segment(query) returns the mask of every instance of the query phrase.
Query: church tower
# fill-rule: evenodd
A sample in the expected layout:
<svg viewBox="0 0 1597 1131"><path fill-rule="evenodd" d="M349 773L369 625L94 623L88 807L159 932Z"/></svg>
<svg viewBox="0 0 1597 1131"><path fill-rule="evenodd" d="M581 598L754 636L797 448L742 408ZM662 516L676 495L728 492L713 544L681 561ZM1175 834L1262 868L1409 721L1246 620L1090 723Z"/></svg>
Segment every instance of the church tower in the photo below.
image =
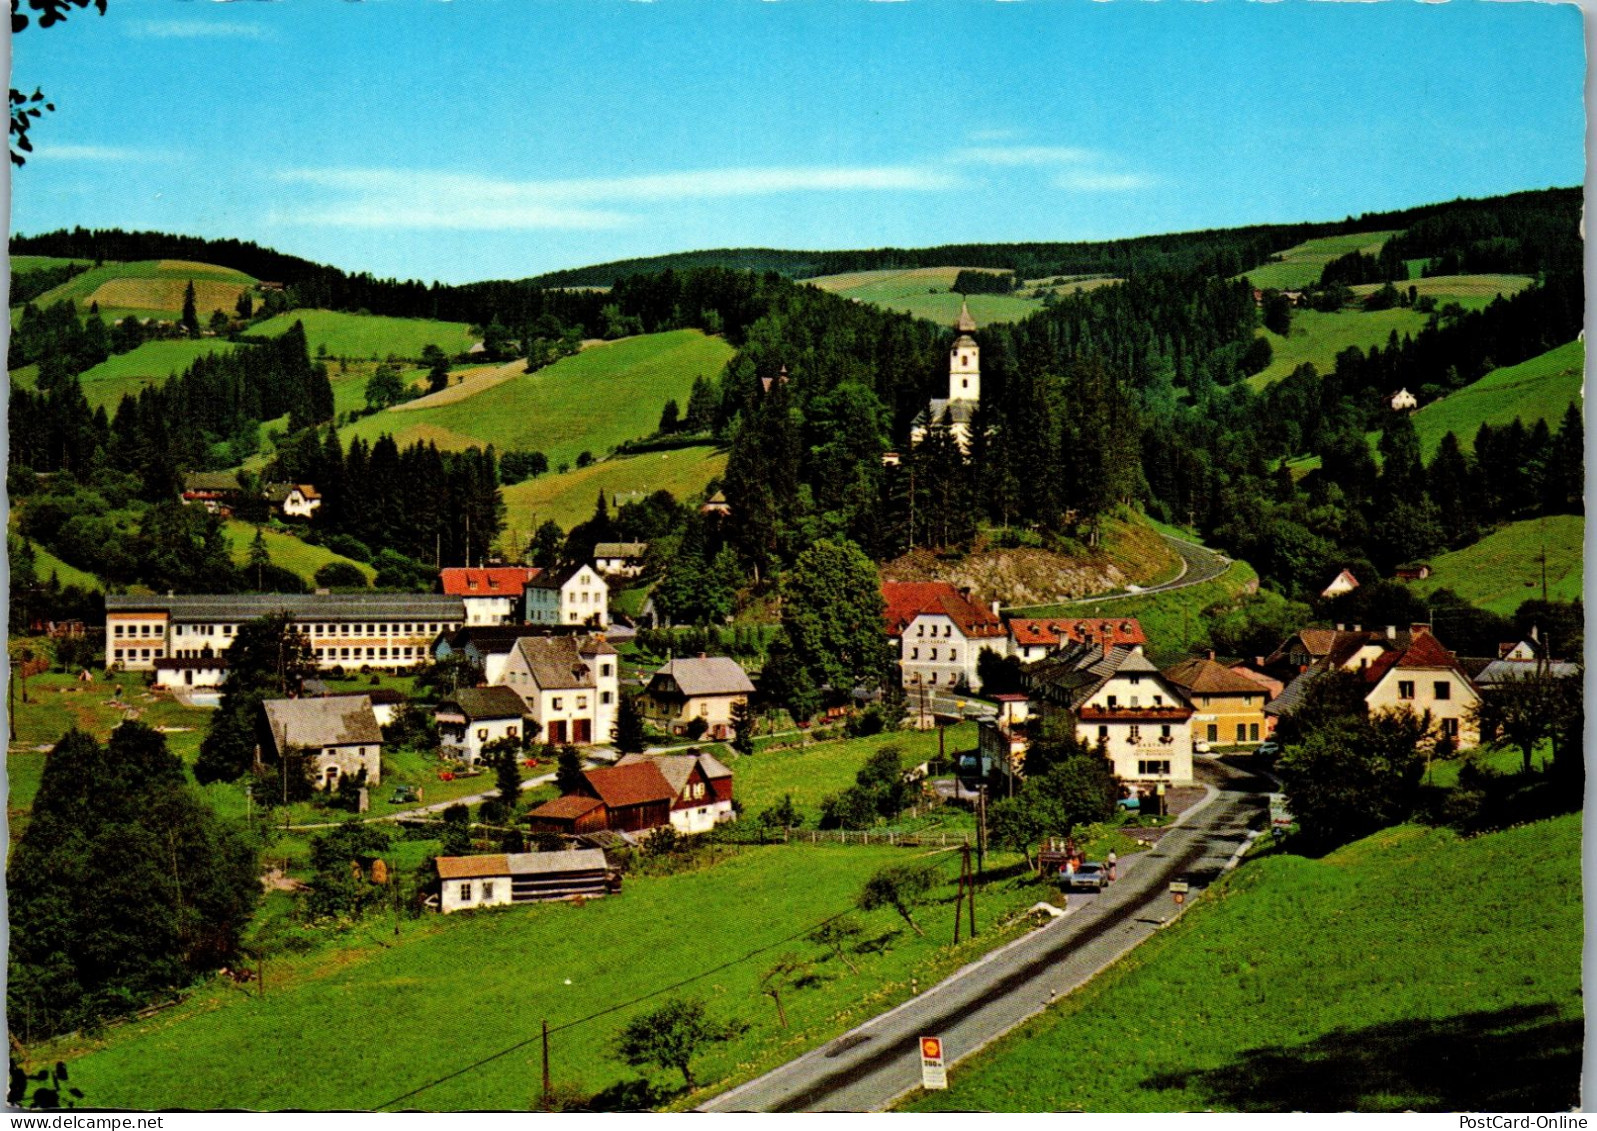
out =
<svg viewBox="0 0 1597 1131"><path fill-rule="evenodd" d="M951 348L950 356L949 401L980 401L979 347L971 335L976 329L976 325L968 310L968 305L962 300L961 314L956 325L958 335Z"/></svg>

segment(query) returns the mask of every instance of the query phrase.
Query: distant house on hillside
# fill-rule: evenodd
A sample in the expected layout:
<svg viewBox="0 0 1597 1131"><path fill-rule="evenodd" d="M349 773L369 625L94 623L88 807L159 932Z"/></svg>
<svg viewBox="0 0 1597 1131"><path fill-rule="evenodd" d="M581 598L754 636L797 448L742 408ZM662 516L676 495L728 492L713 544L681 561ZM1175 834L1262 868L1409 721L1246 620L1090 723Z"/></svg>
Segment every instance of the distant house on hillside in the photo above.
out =
<svg viewBox="0 0 1597 1131"><path fill-rule="evenodd" d="M1343 569L1321 592L1321 597L1330 598L1350 592L1359 586L1359 581L1349 570Z"/></svg>
<svg viewBox="0 0 1597 1131"><path fill-rule="evenodd" d="M599 542L594 547L594 567L605 576L635 577L642 573L648 542Z"/></svg>
<svg viewBox="0 0 1597 1131"><path fill-rule="evenodd" d="M369 699L364 696L338 696L324 698L267 700L263 703L258 737L261 760L280 761L285 752L296 747L312 759L316 788L333 789L341 777L365 772L365 782L371 786L380 783L382 735Z"/></svg>
<svg viewBox="0 0 1597 1131"><path fill-rule="evenodd" d="M709 657L701 654L695 658L670 660L653 673L639 703L645 717L676 734L684 734L694 719L703 719L708 737L720 740L727 738L733 708L739 703L747 703L755 689L744 669L730 657Z"/></svg>
<svg viewBox="0 0 1597 1131"><path fill-rule="evenodd" d="M207 512L226 517L231 515L242 494L235 474L228 472L189 472L184 475L181 501L186 505L201 505Z"/></svg>
<svg viewBox="0 0 1597 1131"><path fill-rule="evenodd" d="M439 587L442 593L460 598L465 606L468 626L513 624L519 620L526 585L544 572L538 568L500 566L480 568L448 567L440 570Z"/></svg>
<svg viewBox="0 0 1597 1131"><path fill-rule="evenodd" d="M1390 398L1390 406L1393 411L1413 411L1417 406L1417 398L1404 387Z"/></svg>

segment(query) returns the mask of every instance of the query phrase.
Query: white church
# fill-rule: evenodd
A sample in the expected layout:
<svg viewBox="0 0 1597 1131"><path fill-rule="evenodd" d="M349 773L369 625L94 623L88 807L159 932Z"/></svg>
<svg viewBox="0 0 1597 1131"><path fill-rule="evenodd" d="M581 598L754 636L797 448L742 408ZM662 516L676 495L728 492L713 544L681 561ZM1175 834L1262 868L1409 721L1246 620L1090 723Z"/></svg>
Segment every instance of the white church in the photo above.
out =
<svg viewBox="0 0 1597 1131"><path fill-rule="evenodd" d="M951 347L949 369L949 396L945 399L932 399L927 410L917 416L911 426L911 444L918 444L924 439L932 424L942 419L946 411L950 425L950 433L963 451L969 452L970 424L980 399L979 347L971 335L977 327L963 301L956 327L958 334Z"/></svg>

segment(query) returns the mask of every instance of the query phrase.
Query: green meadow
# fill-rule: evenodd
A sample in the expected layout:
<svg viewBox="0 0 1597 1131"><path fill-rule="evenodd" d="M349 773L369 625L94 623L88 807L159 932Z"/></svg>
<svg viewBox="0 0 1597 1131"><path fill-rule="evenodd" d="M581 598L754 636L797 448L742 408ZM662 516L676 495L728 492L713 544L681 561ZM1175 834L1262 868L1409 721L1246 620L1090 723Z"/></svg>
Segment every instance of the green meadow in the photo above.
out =
<svg viewBox="0 0 1597 1131"><path fill-rule="evenodd" d="M1578 1101L1583 1042L1581 856L1581 817L1577 814L1465 839L1447 830L1400 825L1316 859L1270 852L1249 860L1169 927L1091 983L951 1071L949 1091L913 1095L904 1106L915 1111L1570 1111Z"/></svg>
<svg viewBox="0 0 1597 1131"><path fill-rule="evenodd" d="M1401 286L1404 291L1412 287L1418 297L1434 297L1440 307L1455 303L1467 310L1482 309L1497 297L1510 297L1534 282L1529 276L1497 274L1460 275L1413 278ZM1362 284L1349 288L1360 299L1380 289L1381 284Z"/></svg>
<svg viewBox="0 0 1597 1131"><path fill-rule="evenodd" d="M1317 284L1325 264L1355 250L1374 255L1397 231L1355 233L1312 239L1280 253L1278 261L1266 264L1244 273L1254 287L1288 290L1302 289Z"/></svg>
<svg viewBox="0 0 1597 1131"><path fill-rule="evenodd" d="M336 562L352 565L364 575L369 583L375 578L376 571L372 566L345 557L323 547L312 545L293 535L262 526L262 536L273 564L299 575L308 585L314 586L314 573L323 566ZM224 527L234 561L241 566L246 565L257 527L241 521L229 519Z"/></svg>
<svg viewBox="0 0 1597 1131"><path fill-rule="evenodd" d="M34 543L32 547L35 560L35 574L41 581L48 581L53 574L63 586L76 586L90 590L102 590L104 586L96 575L65 562L44 547Z"/></svg>
<svg viewBox="0 0 1597 1131"><path fill-rule="evenodd" d="M938 323L952 325L961 311L961 296L949 289L962 269L958 267L938 267L854 272L806 280L817 287L857 301L903 312ZM966 297L972 317L980 324L1018 321L1042 307L1042 299L1031 297L1036 286L1048 286L1048 280L1031 281L1023 290L1006 295L976 294ZM1083 279L1048 288L1060 294L1070 294L1118 281L1111 279Z"/></svg>
<svg viewBox="0 0 1597 1131"><path fill-rule="evenodd" d="M614 457L562 474L552 472L502 489L507 508L507 537L514 533L523 546L539 525L552 519L566 529L592 516L598 494L602 490L613 503L618 497L622 503L661 490L669 490L678 501L690 502L702 493L707 484L725 470L727 451L706 445Z"/></svg>
<svg viewBox="0 0 1597 1131"><path fill-rule="evenodd" d="M197 311L203 323L216 308L232 316L239 295L256 281L242 272L215 265L176 260L109 263L90 269L34 300L40 308L70 299L85 311L96 302L107 323L128 314L143 318L176 320L181 314L186 287L191 280L195 288Z"/></svg>
<svg viewBox="0 0 1597 1131"><path fill-rule="evenodd" d="M1322 312L1304 308L1293 310L1289 335L1283 337L1261 328L1255 334L1268 340L1272 349L1272 361L1267 368L1247 379L1247 384L1256 391L1288 376L1300 365L1311 362L1321 374L1333 371L1337 354L1351 346L1367 349L1372 346L1384 347L1394 331L1400 340L1405 334L1415 334L1427 324L1427 316L1409 309L1395 308L1386 311L1366 312L1350 308L1335 312Z"/></svg>
<svg viewBox="0 0 1597 1131"><path fill-rule="evenodd" d="M91 408L105 407L109 413L114 413L124 395L137 396L144 388L162 384L171 376L180 373L200 357L236 349L232 343L218 339L164 340L146 342L126 354L116 354L80 375L79 380Z"/></svg>
<svg viewBox="0 0 1597 1131"><path fill-rule="evenodd" d="M608 342L529 374L482 386L477 394L434 407L400 406L363 418L343 431L344 440L358 436L370 441L388 432L403 446L420 441L451 449L492 444L499 450L534 450L546 453L552 468L571 463L585 450L600 458L616 445L655 432L665 403L673 398L684 408L695 377L716 378L734 351L722 340L694 330L681 330Z"/></svg>
<svg viewBox="0 0 1597 1131"><path fill-rule="evenodd" d="M1584 343L1577 340L1521 363L1493 370L1478 380L1414 412L1412 419L1428 459L1445 433L1452 430L1465 448L1470 448L1482 422L1500 426L1520 417L1528 429L1545 417L1550 428L1556 430L1570 402L1581 403L1584 374Z"/></svg>
<svg viewBox="0 0 1597 1131"><path fill-rule="evenodd" d="M1549 598L1568 602L1582 599L1584 516L1558 515L1539 519L1529 519L1504 526L1468 547L1431 558L1432 576L1412 586L1422 596L1446 587L1475 605L1503 615L1512 615L1522 602L1541 597L1542 555L1545 546Z"/></svg>
<svg viewBox="0 0 1597 1131"><path fill-rule="evenodd" d="M220 980L207 983L179 1008L110 1030L100 1039L63 1040L36 1055L66 1058L76 1085L94 1106L280 1109L526 1109L539 1105L539 1023L550 1022L552 1077L559 1088L584 1095L645 1074L668 1092L682 1087L679 1074L627 1068L613 1052L614 1035L667 992L704 1001L713 1017L748 1021L748 1032L697 1057L693 1068L706 1088L673 1104L687 1108L715 1089L749 1078L909 997L912 978L924 986L1013 936L1019 928L995 929L995 919L1036 900L1036 889L992 868L978 899L979 936L954 947L946 939L954 887L946 883L916 915L928 934L918 938L891 910L856 914L866 931L848 966L804 937L819 921L850 910L864 880L883 865L927 858L954 878L957 856L883 847L770 846L718 852L713 865L668 877L629 875L622 894L578 905L549 904L402 921L396 938L388 916L344 935L329 933L310 953L268 963L265 996ZM782 996L790 1027L781 1028L771 999L760 992L760 975L785 958L798 964ZM373 1017L381 1014L384 1032L405 1034L403 1040L373 1040Z"/></svg>
<svg viewBox="0 0 1597 1131"><path fill-rule="evenodd" d="M297 322L303 323L309 349L313 356L383 359L391 354L406 359L419 359L425 346L434 344L450 357L463 353L477 340L464 323L382 316L307 309L297 309L270 318L252 327L250 333L271 337L284 333Z"/></svg>

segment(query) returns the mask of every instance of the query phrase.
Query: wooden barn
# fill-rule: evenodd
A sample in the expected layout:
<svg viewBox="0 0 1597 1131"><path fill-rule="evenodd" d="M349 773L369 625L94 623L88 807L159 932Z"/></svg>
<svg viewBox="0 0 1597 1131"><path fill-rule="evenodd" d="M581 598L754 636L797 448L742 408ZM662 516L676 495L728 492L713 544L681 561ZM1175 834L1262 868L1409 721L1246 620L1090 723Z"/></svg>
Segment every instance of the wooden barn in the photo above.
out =
<svg viewBox="0 0 1597 1131"><path fill-rule="evenodd" d="M597 897L619 890L620 876L609 868L604 853L596 849L570 851L480 855L436 858L440 881L439 909L446 914L456 911L529 902Z"/></svg>

